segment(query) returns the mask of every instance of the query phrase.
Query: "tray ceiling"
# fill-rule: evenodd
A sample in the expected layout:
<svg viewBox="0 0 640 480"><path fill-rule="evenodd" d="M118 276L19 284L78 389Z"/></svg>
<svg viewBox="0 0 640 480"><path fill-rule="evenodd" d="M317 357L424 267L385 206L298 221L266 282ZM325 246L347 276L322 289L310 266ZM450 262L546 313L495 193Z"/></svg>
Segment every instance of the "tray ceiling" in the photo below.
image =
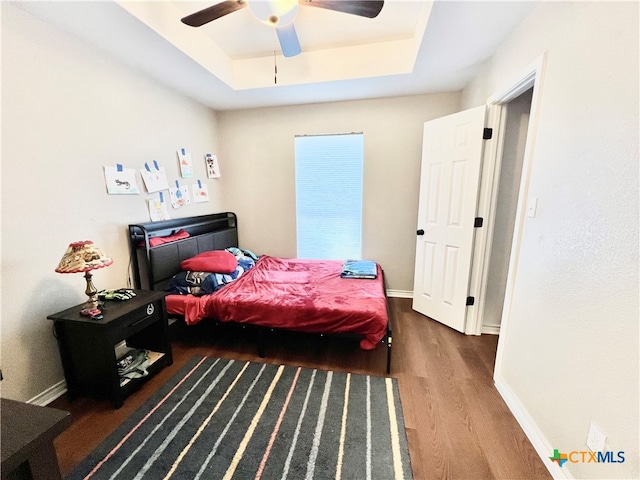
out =
<svg viewBox="0 0 640 480"><path fill-rule="evenodd" d="M281 55L274 30L256 19L248 8L234 12L198 28L188 27L180 22L180 18L218 2L166 1L17 2L13 4L105 51L112 56L211 107L219 110L384 97L460 90L468 83L505 39L535 6L535 2L423 1L387 0L380 14L372 19L301 5L293 21L303 50L299 56L286 58Z"/></svg>

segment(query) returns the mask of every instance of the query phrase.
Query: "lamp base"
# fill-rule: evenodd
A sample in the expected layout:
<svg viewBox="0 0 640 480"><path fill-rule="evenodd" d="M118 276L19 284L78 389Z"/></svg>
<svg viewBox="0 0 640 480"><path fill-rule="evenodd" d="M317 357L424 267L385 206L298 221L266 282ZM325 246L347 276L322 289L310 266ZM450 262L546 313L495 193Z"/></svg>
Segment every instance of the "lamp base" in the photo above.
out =
<svg viewBox="0 0 640 480"><path fill-rule="evenodd" d="M84 307L88 309L93 309L97 308L99 304L97 294L98 292L92 281L92 275L90 271L85 271L85 277L87 284L86 288L85 293L89 298Z"/></svg>

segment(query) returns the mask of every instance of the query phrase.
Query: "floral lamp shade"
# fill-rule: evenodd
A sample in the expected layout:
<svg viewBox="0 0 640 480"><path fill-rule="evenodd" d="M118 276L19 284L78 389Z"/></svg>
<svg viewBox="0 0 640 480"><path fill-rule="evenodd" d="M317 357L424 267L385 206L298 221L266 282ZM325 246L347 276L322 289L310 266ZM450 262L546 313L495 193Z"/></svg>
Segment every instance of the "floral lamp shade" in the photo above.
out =
<svg viewBox="0 0 640 480"><path fill-rule="evenodd" d="M95 246L93 241L82 241L74 242L69 245L58 266L55 271L59 273L79 273L84 272L87 283L87 287L85 293L89 298L87 304L87 308L95 308L99 305L96 297L97 291L91 280L92 276L91 271L111 265L114 261L102 252L102 250Z"/></svg>
<svg viewBox="0 0 640 480"><path fill-rule="evenodd" d="M102 252L92 241L80 241L71 243L67 249L55 271L59 273L77 273L89 271L109 266L113 263L113 260Z"/></svg>

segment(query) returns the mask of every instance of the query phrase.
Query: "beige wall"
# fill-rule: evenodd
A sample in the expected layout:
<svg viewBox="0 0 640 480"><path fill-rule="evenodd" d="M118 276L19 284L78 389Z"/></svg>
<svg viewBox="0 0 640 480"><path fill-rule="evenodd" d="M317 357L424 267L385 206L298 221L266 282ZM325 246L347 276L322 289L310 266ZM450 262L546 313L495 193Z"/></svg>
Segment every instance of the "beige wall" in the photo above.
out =
<svg viewBox="0 0 640 480"><path fill-rule="evenodd" d="M504 320L500 340L503 356L496 379L508 388L529 418L532 431L540 436L541 456L552 455L554 447L565 453L584 450L590 421L595 421L607 435L606 450L626 452L624 464L568 463L558 473L568 472L575 478L639 478L638 420L639 416L638 202L639 68L638 2L544 2L535 9L464 93L465 108L483 104L491 94L502 91L542 53L547 52L546 70L540 91L539 118L534 140L529 195L539 198L536 218L525 218L510 317Z"/></svg>
<svg viewBox="0 0 640 480"><path fill-rule="evenodd" d="M415 236L423 125L425 121L455 112L459 109L459 93L395 98L225 112L218 112L218 119L221 157L225 162L224 174L227 178L224 193L224 204L238 213L240 243L257 252L295 258L296 252L294 135L356 132L364 132L363 239L363 257L377 260L384 267L389 290L412 291L415 249Z"/></svg>
<svg viewBox="0 0 640 480"><path fill-rule="evenodd" d="M169 212L174 217L211 213L221 209L220 187L224 180L206 180L203 155L218 148L215 113L112 61L101 53L31 17L23 11L2 2L2 161L1 366L4 378L0 385L3 397L27 401L63 380L58 350L47 316L85 300L85 283L81 274L63 275L53 272L70 241L91 239L113 257L115 264L94 274L97 289L126 286L129 255L126 237L126 224L149 220L146 200L150 195L121 196L106 195L102 166L119 164L138 169L153 158L166 168L170 182L179 178L175 149L185 146L192 152L196 175L208 185L212 201Z"/></svg>

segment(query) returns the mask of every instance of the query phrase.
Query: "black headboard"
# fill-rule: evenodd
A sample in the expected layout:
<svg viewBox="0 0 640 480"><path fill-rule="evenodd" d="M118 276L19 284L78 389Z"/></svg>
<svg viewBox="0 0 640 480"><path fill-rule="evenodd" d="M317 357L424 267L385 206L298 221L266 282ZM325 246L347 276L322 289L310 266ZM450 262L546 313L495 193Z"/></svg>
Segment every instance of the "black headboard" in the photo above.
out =
<svg viewBox="0 0 640 480"><path fill-rule="evenodd" d="M180 262L204 251L217 250L238 246L237 221L236 214L229 212L128 225L128 230L135 288L153 290L164 290L172 276L180 271ZM154 246L150 246L150 239L158 237L165 237L178 233L182 229L190 235L186 238Z"/></svg>

